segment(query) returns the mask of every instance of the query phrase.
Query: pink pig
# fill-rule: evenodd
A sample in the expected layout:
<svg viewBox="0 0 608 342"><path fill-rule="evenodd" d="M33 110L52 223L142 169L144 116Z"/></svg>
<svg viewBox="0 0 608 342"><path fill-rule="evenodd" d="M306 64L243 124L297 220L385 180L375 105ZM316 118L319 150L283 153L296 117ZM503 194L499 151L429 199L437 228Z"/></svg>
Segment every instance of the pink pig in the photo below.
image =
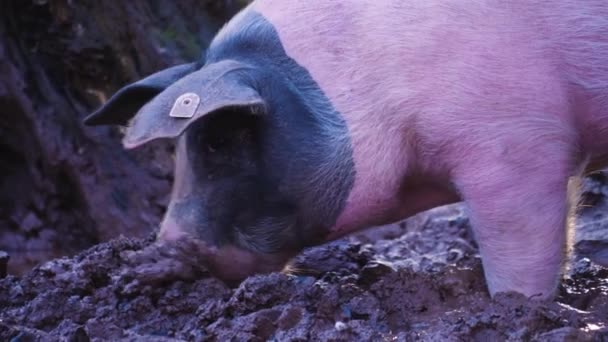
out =
<svg viewBox="0 0 608 342"><path fill-rule="evenodd" d="M130 149L157 138L177 138L176 177L171 201L161 227L159 240L196 239L207 245L208 265L222 279L239 280L253 274L280 270L289 259L305 247L329 241L369 226L396 221L433 207L462 200L467 204L490 294L509 290L540 298L553 297L569 251L576 178L608 166L608 3L604 0L514 1L380 0L371 1L303 0L256 0L235 16L218 34L200 61L166 69L122 89L86 120L88 124L128 124L124 145Z"/></svg>

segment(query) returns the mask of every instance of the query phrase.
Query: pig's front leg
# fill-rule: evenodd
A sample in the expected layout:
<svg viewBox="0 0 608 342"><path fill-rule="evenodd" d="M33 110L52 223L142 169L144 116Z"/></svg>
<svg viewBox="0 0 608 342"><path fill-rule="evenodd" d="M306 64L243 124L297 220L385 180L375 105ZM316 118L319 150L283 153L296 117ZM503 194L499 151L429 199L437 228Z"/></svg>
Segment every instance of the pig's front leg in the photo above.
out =
<svg viewBox="0 0 608 342"><path fill-rule="evenodd" d="M493 297L497 292L515 291L534 298L549 299L554 296L560 277L568 243L568 217L571 205L568 199L568 178L572 173L573 163L564 140L553 137L553 141L528 141L532 146L496 142L467 155L457 173L456 182L467 205L476 240L479 246L487 284L490 293Z"/></svg>

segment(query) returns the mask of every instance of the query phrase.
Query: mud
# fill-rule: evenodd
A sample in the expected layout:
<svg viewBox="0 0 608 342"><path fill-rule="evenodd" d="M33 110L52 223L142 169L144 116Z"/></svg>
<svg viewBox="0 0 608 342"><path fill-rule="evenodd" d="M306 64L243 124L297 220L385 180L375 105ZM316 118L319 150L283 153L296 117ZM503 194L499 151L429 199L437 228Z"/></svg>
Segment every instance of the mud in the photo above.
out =
<svg viewBox="0 0 608 342"><path fill-rule="evenodd" d="M200 269L196 272L181 265L166 263L164 268L175 271L159 278L145 276L150 270L138 255L151 248L152 236L146 239L119 238L93 247L72 258L56 259L39 266L20 278L10 274L0 281L0 341L19 341L321 341L433 340L450 341L472 340L483 341L608 341L608 269L601 265L608 231L603 215L606 205L602 196L593 206L582 211L577 234L577 249L587 253L576 257L555 301L541 302L512 293L501 294L491 300L486 292L481 265L466 216L459 204L435 209L398 224L372 229L326 245L309 249L296 258L284 272L250 277L236 287L229 287Z"/></svg>

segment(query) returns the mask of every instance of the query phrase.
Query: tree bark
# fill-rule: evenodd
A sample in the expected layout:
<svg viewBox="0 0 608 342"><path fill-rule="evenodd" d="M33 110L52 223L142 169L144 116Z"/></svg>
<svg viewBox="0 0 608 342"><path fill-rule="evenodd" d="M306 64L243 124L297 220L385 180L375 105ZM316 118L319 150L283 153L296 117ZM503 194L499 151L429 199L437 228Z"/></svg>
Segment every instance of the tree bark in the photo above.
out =
<svg viewBox="0 0 608 342"><path fill-rule="evenodd" d="M120 144L121 132L115 127L85 127L81 122L84 117L107 99L122 86L168 66L197 59L221 25L245 3L234 1L181 0L177 1L147 0L113 1L80 0L5 0L0 3L0 249L10 253L9 273L18 273L32 264L54 257L73 253L122 234L126 236L144 236L155 229L166 206L172 178L172 142L157 142L133 151L125 151Z"/></svg>

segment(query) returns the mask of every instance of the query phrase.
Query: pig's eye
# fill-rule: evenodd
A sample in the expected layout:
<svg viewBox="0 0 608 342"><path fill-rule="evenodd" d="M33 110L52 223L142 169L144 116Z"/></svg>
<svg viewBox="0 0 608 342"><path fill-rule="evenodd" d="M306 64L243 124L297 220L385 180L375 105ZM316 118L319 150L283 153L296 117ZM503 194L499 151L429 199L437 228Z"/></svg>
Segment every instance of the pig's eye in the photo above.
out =
<svg viewBox="0 0 608 342"><path fill-rule="evenodd" d="M207 151L212 153L217 151L218 150L219 150L227 144L227 139L225 138L218 138L207 141L206 148L207 146Z"/></svg>
<svg viewBox="0 0 608 342"><path fill-rule="evenodd" d="M224 158L241 156L244 152L244 147L249 146L258 122L256 118L250 115L244 115L242 111L230 110L225 110L208 117L203 121L192 127L193 137L197 138L197 144L201 150L208 154L213 154Z"/></svg>

